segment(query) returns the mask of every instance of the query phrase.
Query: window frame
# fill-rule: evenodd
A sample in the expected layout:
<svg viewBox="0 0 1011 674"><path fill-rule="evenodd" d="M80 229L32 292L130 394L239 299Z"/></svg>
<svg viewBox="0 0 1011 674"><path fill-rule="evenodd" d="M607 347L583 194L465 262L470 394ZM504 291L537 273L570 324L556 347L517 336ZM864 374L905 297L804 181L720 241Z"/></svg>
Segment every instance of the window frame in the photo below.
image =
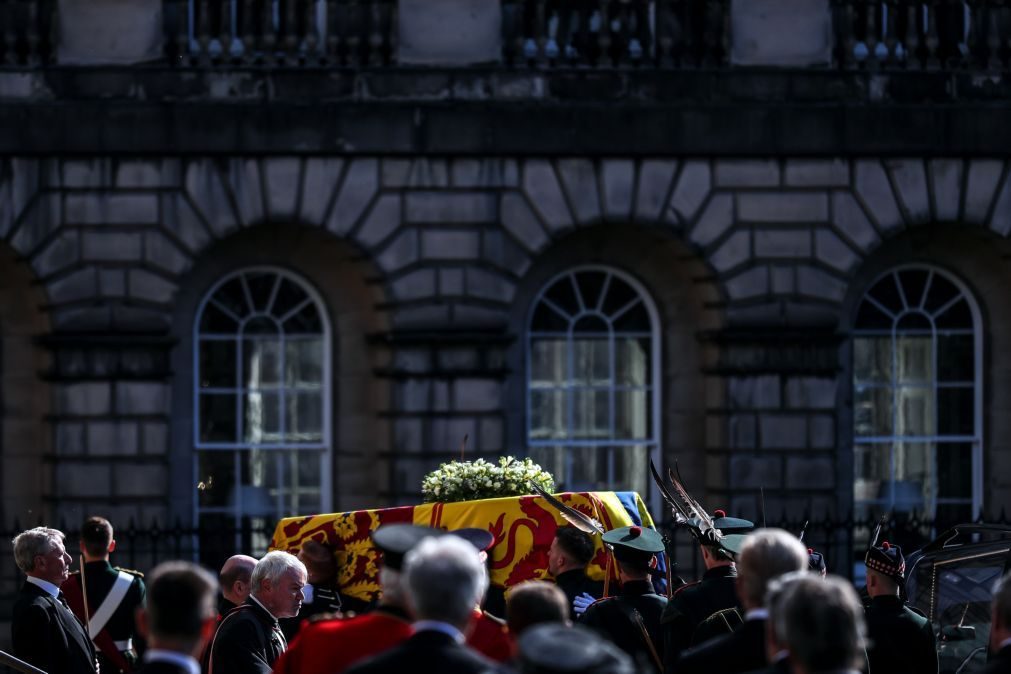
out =
<svg viewBox="0 0 1011 674"><path fill-rule="evenodd" d="M659 313L652 296L641 282L629 273L613 266L598 264L585 264L570 267L554 275L543 283L528 308L524 336L524 365L525 371L524 394L524 447L527 452L534 447L556 448L567 452L565 461L567 474L558 478L567 481L572 459L568 449L572 447L613 447L643 445L647 447L647 455L657 465L662 465L662 392L663 388L661 355L662 351ZM583 272L596 272L616 277L632 289L646 310L651 325L648 332L616 333L611 326L613 320L599 311L593 311L584 305L581 293L575 293L580 305L580 312L569 317L566 332L566 374L574 372L574 327L583 317L590 316L608 322L610 385L608 389L611 402L609 408L613 413L613 396L618 387L614 384L615 352L614 345L617 338L624 336L639 338L648 335L650 346L649 386L645 390L650 397L648 404L650 438L635 439L614 439L614 418L609 419L612 438L604 440L592 439L577 439L572 436L572 414L566 414L566 437L559 439L532 439L533 402L532 369L533 341L538 338L550 338L559 334L534 331L532 325L536 311L545 300L545 294L566 276L575 284L575 276ZM659 495L647 474L644 481L648 492L641 495L655 512L660 508ZM565 390L589 387L570 387L567 383ZM601 298L605 296L606 287L601 293ZM629 302L628 308L636 306Z"/></svg>
<svg viewBox="0 0 1011 674"><path fill-rule="evenodd" d="M984 439L983 416L983 324L978 302L968 286L954 274L936 265L925 263L907 263L894 266L875 277L864 289L854 309L854 321L849 345L852 368L850 380L854 418L851 428L854 460L853 470L854 490L857 478L855 457L859 446L891 445L889 460L893 476L896 448L900 443L932 445L935 454L942 443L962 443L971 445L971 498L972 518L978 517L983 505L983 447ZM899 413L896 403L896 391L900 388L895 370L897 340L904 334L916 334L915 330L901 330L898 326L904 316L910 313L923 313L910 306L899 276L902 271L923 271L942 278L953 285L960 294L945 304L953 306L963 299L969 308L972 324L973 362L973 379L945 383L964 385L971 382L973 389L973 432L969 434L939 434L935 426L934 433L925 435L897 435L895 419ZM889 337L891 350L890 363L892 369L886 386L892 392L892 410L891 435L857 436L856 429L857 385L855 347L858 337ZM892 317L891 330L858 328L855 315L866 300ZM896 314L869 296L871 292L887 277L895 278L904 309ZM933 394L935 418L939 418L938 412L938 330L933 316L929 316L933 374L930 383ZM895 494L890 495L891 503L884 503L882 499L868 499L857 502L855 492L851 490L854 506L864 504L892 508L895 504ZM922 503L936 514L936 507L945 503L961 503L966 499L940 498L934 496L932 501ZM921 305L929 288L929 284L924 288Z"/></svg>
<svg viewBox="0 0 1011 674"><path fill-rule="evenodd" d="M277 452L298 452L320 452L319 504L321 512L329 512L333 506L333 435L332 431L333 389L332 359L333 355L331 323L329 314L319 292L307 279L289 269L272 265L252 265L235 269L221 276L201 297L192 326L192 353L191 374L193 379L191 404L193 409L192 462L192 482L194 486L193 527L199 528L201 514L233 515L236 549L241 549L242 519L247 516L241 510L241 489L234 489L234 501L228 506L201 507L197 485L201 482L200 459L202 452L232 452L234 459L233 463L236 476L241 475L243 452L261 451L271 455ZM285 442L282 437L280 442L209 442L201 440L201 344L207 333L201 332L201 324L207 306L222 287L236 278L257 273L275 275L278 284L284 279L294 284L307 295L308 301L315 307L321 326L318 336L322 344L320 395L321 399L321 440L317 442ZM240 345L243 339L241 322L231 338ZM278 337L284 347L287 334L281 325ZM242 349L237 349L236 360L241 373ZM222 333L211 333L211 339L229 339ZM278 390L296 390L279 381ZM246 320L267 312L258 312L249 316ZM292 488L282 485L289 493Z"/></svg>

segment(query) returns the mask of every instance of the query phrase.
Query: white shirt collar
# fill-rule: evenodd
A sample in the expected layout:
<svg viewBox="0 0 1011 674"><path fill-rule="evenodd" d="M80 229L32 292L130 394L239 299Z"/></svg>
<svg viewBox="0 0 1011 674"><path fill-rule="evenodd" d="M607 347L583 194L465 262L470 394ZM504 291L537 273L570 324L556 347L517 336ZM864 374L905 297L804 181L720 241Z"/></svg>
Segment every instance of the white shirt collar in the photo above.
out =
<svg viewBox="0 0 1011 674"><path fill-rule="evenodd" d="M60 592L60 588L56 585L43 579L32 576L27 576L26 578L27 582L31 583L42 589L55 598L57 598Z"/></svg>
<svg viewBox="0 0 1011 674"><path fill-rule="evenodd" d="M178 665L184 669L190 674L200 674L201 671L199 663L196 659L188 655L173 651L158 649L149 649L144 654L143 658L144 662L165 662Z"/></svg>
<svg viewBox="0 0 1011 674"><path fill-rule="evenodd" d="M272 618L277 619L268 608L253 595L250 593L249 598L251 599L268 613Z"/></svg>
<svg viewBox="0 0 1011 674"><path fill-rule="evenodd" d="M453 638L458 644L465 644L465 637L459 629L452 625L444 622L429 620L422 620L414 623L413 626L415 633L423 631L436 631L447 635Z"/></svg>
<svg viewBox="0 0 1011 674"><path fill-rule="evenodd" d="M767 620L769 616L768 610L764 608L754 608L748 610L745 615L745 620Z"/></svg>

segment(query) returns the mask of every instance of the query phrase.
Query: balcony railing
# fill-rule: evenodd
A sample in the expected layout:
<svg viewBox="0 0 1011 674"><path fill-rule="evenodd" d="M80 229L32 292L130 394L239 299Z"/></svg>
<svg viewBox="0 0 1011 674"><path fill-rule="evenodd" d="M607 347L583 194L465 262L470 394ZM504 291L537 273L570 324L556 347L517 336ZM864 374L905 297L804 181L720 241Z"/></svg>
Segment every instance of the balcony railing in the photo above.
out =
<svg viewBox="0 0 1011 674"><path fill-rule="evenodd" d="M731 0L501 0L501 63L508 68L631 68L672 69L722 67L735 64L734 5ZM174 67L299 67L354 68L391 66L398 64L398 0L162 0L164 63ZM956 70L1011 72L1011 0L829 0L826 56L816 66L844 70ZM73 25L59 25L56 0L0 0L0 67L30 67L58 63L59 31L75 30ZM790 41L791 34L769 34L769 40Z"/></svg>

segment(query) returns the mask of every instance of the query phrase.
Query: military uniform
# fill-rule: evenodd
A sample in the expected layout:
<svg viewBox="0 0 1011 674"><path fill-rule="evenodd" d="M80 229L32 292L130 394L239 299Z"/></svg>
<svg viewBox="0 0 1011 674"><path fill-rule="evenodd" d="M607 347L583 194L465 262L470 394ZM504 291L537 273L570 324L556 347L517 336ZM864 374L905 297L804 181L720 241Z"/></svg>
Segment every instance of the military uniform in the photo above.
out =
<svg viewBox="0 0 1011 674"><path fill-rule="evenodd" d="M661 618L664 636L665 662L671 664L684 649L701 642L694 638L698 626L710 616L724 609L740 606L736 591L737 568L732 565L714 567L706 571L700 581L679 588L668 603ZM665 664L665 671L670 670L669 665Z"/></svg>
<svg viewBox="0 0 1011 674"><path fill-rule="evenodd" d="M762 612L754 611L734 632L712 639L681 653L670 671L680 674L709 674L713 672L724 674L734 674L762 669L768 665L765 644L766 637L765 630L766 620Z"/></svg>
<svg viewBox="0 0 1011 674"><path fill-rule="evenodd" d="M880 595L871 597L865 613L867 632L870 643L867 653L871 672L888 672L892 674L936 674L938 670L938 659L932 623L922 613L906 605L898 595ZM886 541L879 547L871 545L865 557L865 563L868 569L893 579L901 586L904 580L905 562L900 546L891 545Z"/></svg>
<svg viewBox="0 0 1011 674"><path fill-rule="evenodd" d="M583 569L575 569L558 574L554 582L565 594L567 598L571 619L575 619L576 615L573 608L574 600L585 593L597 599L603 596L603 583L589 578Z"/></svg>
<svg viewBox="0 0 1011 674"><path fill-rule="evenodd" d="M303 591L307 598L302 603L297 615L290 618L281 619L279 623L285 638L289 641L293 640L304 622L322 614L329 614L340 613L343 609L344 603L338 590L322 586L307 585L308 592Z"/></svg>
<svg viewBox="0 0 1011 674"><path fill-rule="evenodd" d="M103 674L113 674L133 671L143 646L137 636L135 621L135 610L144 605L146 596L143 574L135 570L113 567L107 559L84 563L84 585L87 590L90 631L98 652L99 663ZM85 617L80 571L75 571L61 586L74 613L83 621ZM107 598L111 603L105 607Z"/></svg>
<svg viewBox="0 0 1011 674"><path fill-rule="evenodd" d="M663 664L663 638L660 621L668 599L657 594L648 579L624 582L619 595L602 599L591 605L580 619L580 623L595 630L612 641L619 648L629 654L639 667L649 671L657 670L657 660ZM660 535L650 529L635 526L621 528L605 533L602 539L612 550L619 563L625 560L634 560L641 564L664 550L664 545Z"/></svg>
<svg viewBox="0 0 1011 674"><path fill-rule="evenodd" d="M982 670L982 674L1011 674L1011 643L1005 642L999 648L996 653L993 653L989 658L986 667Z"/></svg>
<svg viewBox="0 0 1011 674"><path fill-rule="evenodd" d="M209 670L213 674L271 674L273 666L288 645L276 619L251 596L246 602L230 612L221 622L212 643Z"/></svg>

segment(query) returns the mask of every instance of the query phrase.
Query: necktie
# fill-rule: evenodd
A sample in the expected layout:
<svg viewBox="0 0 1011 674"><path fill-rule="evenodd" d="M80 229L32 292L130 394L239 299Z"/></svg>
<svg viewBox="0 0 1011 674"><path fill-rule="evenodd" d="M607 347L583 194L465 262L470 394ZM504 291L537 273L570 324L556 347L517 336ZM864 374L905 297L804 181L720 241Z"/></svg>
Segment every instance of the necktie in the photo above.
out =
<svg viewBox="0 0 1011 674"><path fill-rule="evenodd" d="M272 625L272 632L275 639L280 643L281 651L284 652L287 648L287 644L284 635L277 622Z"/></svg>

